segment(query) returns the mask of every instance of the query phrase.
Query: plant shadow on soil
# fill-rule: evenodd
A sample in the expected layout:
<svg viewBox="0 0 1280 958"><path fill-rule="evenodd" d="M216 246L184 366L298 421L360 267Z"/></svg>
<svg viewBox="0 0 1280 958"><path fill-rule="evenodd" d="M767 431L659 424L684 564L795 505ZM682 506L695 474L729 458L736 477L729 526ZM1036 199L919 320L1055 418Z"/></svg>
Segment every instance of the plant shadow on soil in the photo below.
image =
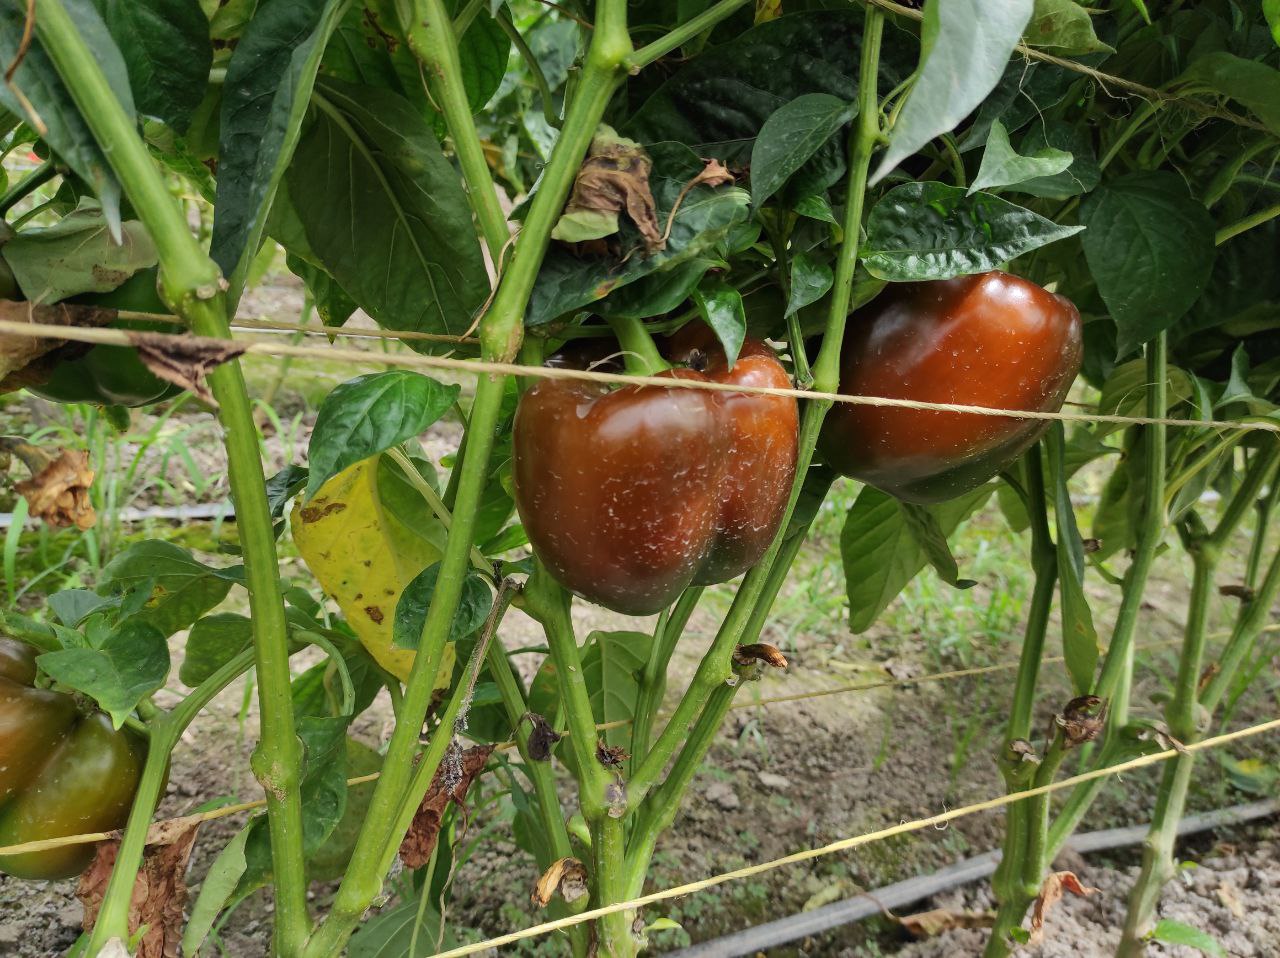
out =
<svg viewBox="0 0 1280 958"><path fill-rule="evenodd" d="M851 501L851 487L838 487L786 588L763 639L784 649L791 669L742 690L738 702L890 678L907 684L734 711L692 788L672 831L660 842L648 888L666 887L988 798L1004 792L994 759L1012 686L1012 671L925 685L908 684L911 677L940 671L1016 660L1027 591L1025 541L1009 532L993 503L960 533L954 547L964 574L979 580L977 588L958 594L925 571L866 635L849 635L838 556L839 517ZM999 846L1003 817L998 811L762 875L657 906L644 917L670 916L684 927L652 933L657 954L867 891ZM1267 823L1190 839L1178 848L1193 863L1167 889L1161 913L1213 933L1233 958L1280 954L1280 832ZM257 797L248 766L256 721L256 702L238 682L190 727L177 752L161 816L183 814L218 796ZM510 805L498 803L471 827L489 829L492 837L456 870L448 919L459 938L476 940L542 921L528 903L536 865L507 839ZM1022 951L1037 958L1110 954L1138 858L1134 850L1061 862L1101 891L1086 899L1067 899L1053 910L1044 945ZM29 884L0 877L0 954L23 958L60 954L75 940L82 917L72 882ZM1135 713L1154 718L1173 663L1189 579L1178 549L1161 556L1144 608ZM984 932L960 931L912 944L892 917L885 916L770 952L777 955L941 957L979 955ZM1092 829L1146 821L1158 772L1147 768L1110 785L1084 825ZM271 896L252 895L229 920L217 941L223 955L251 958L268 954ZM693 618L673 663L669 697L684 687L727 604L731 585L715 589ZM1215 755L1200 759L1190 812L1255 798L1234 787ZM276 411L297 416L296 427L273 454L284 461L304 443L314 417L314 394L300 391L294 376L276 400ZM194 893L218 850L244 823L237 816L208 823L201 830L189 874ZM1240 703L1231 724L1241 726L1274 716L1280 677L1271 666ZM1036 727L1045 730L1070 693L1063 667L1047 665ZM991 907L988 887L980 883L919 904L917 910L939 907L978 911ZM357 721L352 734L375 746L386 739L390 710L384 698ZM593 628L624 628L633 621L579 604L575 612L580 638ZM1096 618L1103 633L1114 615L1118 590L1090 579ZM509 647L538 644L534 625L513 612L501 633ZM1233 747L1231 754L1276 764L1280 742L1252 738ZM563 954L559 941L535 938L503 954ZM445 426L427 436L428 451L436 458L450 451L457 432ZM218 476L217 445L210 441L192 451ZM1215 611L1214 629L1224 629L1233 610L1225 599ZM322 909L334 886L316 884L312 903ZM1190 956L1193 951L1156 945L1151 955ZM306 570L286 553L285 573L301 579ZM518 657L526 676L537 666L536 655ZM278 296L283 319L291 301L288 290ZM174 640L174 689L182 642ZM562 777L566 811L571 791Z"/></svg>

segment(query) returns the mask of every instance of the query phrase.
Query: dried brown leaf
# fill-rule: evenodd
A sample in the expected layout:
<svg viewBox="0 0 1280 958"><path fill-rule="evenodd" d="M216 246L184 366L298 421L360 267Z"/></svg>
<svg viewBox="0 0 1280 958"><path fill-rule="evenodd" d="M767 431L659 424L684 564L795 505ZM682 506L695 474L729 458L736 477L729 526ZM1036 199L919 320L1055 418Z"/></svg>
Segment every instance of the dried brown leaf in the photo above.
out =
<svg viewBox="0 0 1280 958"><path fill-rule="evenodd" d="M45 383L60 360L82 354L91 348L88 344L68 343L64 340L40 338L13 333L2 333L0 337L0 393ZM116 317L116 310L75 304L34 305L24 301L0 300L0 320L28 324L32 323L67 326L98 327L109 325Z"/></svg>
<svg viewBox="0 0 1280 958"><path fill-rule="evenodd" d="M185 875L200 822L198 816L160 822L149 830L143 861L134 884L129 907L129 930L132 937L144 924L146 928L137 945L136 958L175 958L179 955L187 892ZM76 893L84 907L84 931L92 931L118 854L119 840L100 843L93 861L80 878Z"/></svg>
<svg viewBox="0 0 1280 958"><path fill-rule="evenodd" d="M740 645L735 648L733 655L734 663L743 664L754 662L761 662L774 668L787 669L789 664L784 654L774 646L762 643L755 644Z"/></svg>
<svg viewBox="0 0 1280 958"><path fill-rule="evenodd" d="M89 492L95 474L89 467L88 455L85 451L64 449L60 454L27 480L15 484L15 489L27 499L30 516L42 519L52 527L75 526L83 531L92 528L96 522L96 515L90 499Z"/></svg>
<svg viewBox="0 0 1280 958"><path fill-rule="evenodd" d="M671 208L661 238L664 248L666 241L670 236L676 214L690 191L700 185L712 187L734 183L734 177L724 165L718 160L713 158L705 161L704 168L688 182L682 188Z"/></svg>
<svg viewBox="0 0 1280 958"><path fill-rule="evenodd" d="M899 918L899 922L906 931L915 938L931 938L952 930L975 928L985 928L994 926L995 916L993 912L972 912L941 908Z"/></svg>
<svg viewBox="0 0 1280 958"><path fill-rule="evenodd" d="M572 857L565 857L555 861L539 878L530 899L536 907L545 907L558 889L564 901L571 903L587 893L587 871L582 862Z"/></svg>
<svg viewBox="0 0 1280 958"><path fill-rule="evenodd" d="M1031 944L1037 944L1044 938L1044 926L1049 912L1058 901L1067 893L1083 897L1096 893L1097 889L1083 885L1075 874L1069 871L1049 873L1042 886L1039 895L1034 903L1031 920Z"/></svg>
<svg viewBox="0 0 1280 958"><path fill-rule="evenodd" d="M1062 732L1067 747L1075 747L1094 740L1102 733L1105 723L1107 704L1097 696L1086 695L1074 698L1067 703L1062 712L1055 716L1055 723Z"/></svg>
<svg viewBox="0 0 1280 958"><path fill-rule="evenodd" d="M627 752L620 746L610 746L602 740L597 742L596 754L597 760L607 768L620 768L629 756Z"/></svg>
<svg viewBox="0 0 1280 958"><path fill-rule="evenodd" d="M491 745L479 745L463 751L456 762L444 761L437 770L427 791L400 846L399 855L406 868L420 868L428 862L436 845L445 810L451 801L461 806L471 785L481 772L495 747Z"/></svg>
<svg viewBox="0 0 1280 958"><path fill-rule="evenodd" d="M637 142L619 136L610 128L602 126L592 142L589 152L577 174L572 193L554 233L555 238L578 242L600 238L617 231L617 214L625 212L637 227L649 252L665 249L665 241L657 220L656 208L649 181L653 162Z"/></svg>
<svg viewBox="0 0 1280 958"><path fill-rule="evenodd" d="M208 373L218 366L243 354L248 347L244 344L227 341L210 341L209 339L130 331L127 338L137 350L139 357L156 376L190 391L203 401L216 408L217 404L205 380Z"/></svg>
<svg viewBox="0 0 1280 958"><path fill-rule="evenodd" d="M540 714L529 712L522 717L530 722L531 728L527 747L530 759L537 761L545 761L550 759L552 747L564 737L553 729L548 721Z"/></svg>

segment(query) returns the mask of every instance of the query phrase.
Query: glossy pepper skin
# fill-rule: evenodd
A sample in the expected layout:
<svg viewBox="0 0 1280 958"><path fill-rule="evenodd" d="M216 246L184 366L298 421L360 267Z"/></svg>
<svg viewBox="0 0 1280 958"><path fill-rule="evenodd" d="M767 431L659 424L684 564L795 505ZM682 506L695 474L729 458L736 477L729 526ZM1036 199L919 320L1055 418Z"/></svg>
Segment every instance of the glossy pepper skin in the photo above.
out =
<svg viewBox="0 0 1280 958"><path fill-rule="evenodd" d="M115 731L105 713L81 714L70 695L34 688L36 651L22 643L0 636L0 846L76 834L114 830L124 825L142 772L147 748L140 738L128 730ZM93 860L94 844L81 844L0 858L0 872L20 878L52 880L75 877Z"/></svg>
<svg viewBox="0 0 1280 958"><path fill-rule="evenodd" d="M727 581L752 567L771 544L780 524L795 473L798 419L795 399L649 386L609 389L601 384L568 380L541 380L521 397L514 426L514 476L517 507L535 553L561 584L590 601L629 615L648 615L667 607L689 586ZM787 388L791 385L784 368L765 344L748 339L731 371L714 339L700 328L678 334L663 345L667 359L676 364L664 377ZM552 357L549 364L564 365L563 357Z"/></svg>
<svg viewBox="0 0 1280 958"><path fill-rule="evenodd" d="M154 375L139 358L136 350L123 346L96 345L79 357L59 363L48 380L39 386L28 387L31 392L52 402L114 405L135 408L150 405L178 395L183 389ZM108 293L76 297L74 302L138 312L167 313L168 309L160 299L156 288L157 276L154 268L138 272L118 288ZM171 333L176 330L171 323L118 319L111 328Z"/></svg>
<svg viewBox="0 0 1280 958"><path fill-rule="evenodd" d="M1015 275L995 271L953 279L893 286L850 319L842 352L840 393L1038 411L1058 411L1079 371L1082 357L1082 323L1073 303ZM953 498L989 480L1031 446L1048 429L1049 421L836 403L826 418L818 447L821 454L837 471L905 500L929 503Z"/></svg>

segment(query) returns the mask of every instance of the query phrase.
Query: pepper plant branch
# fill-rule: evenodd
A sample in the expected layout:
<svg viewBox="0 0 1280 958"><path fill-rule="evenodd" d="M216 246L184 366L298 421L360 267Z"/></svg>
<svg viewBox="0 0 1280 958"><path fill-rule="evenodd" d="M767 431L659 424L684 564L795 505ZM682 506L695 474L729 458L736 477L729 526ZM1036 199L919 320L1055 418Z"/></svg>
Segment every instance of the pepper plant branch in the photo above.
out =
<svg viewBox="0 0 1280 958"><path fill-rule="evenodd" d="M56 177L59 172L52 160L46 160L13 185L0 196L0 217L6 215L14 206L40 186Z"/></svg>
<svg viewBox="0 0 1280 958"><path fill-rule="evenodd" d="M664 612L655 631L653 646L641 679L635 707L631 745L633 767L647 755L657 709L666 686L666 673L676 646L696 605L704 591L704 587L696 586L685 590L670 610Z"/></svg>
<svg viewBox="0 0 1280 958"><path fill-rule="evenodd" d="M1165 424L1155 423L1143 428L1145 467L1144 499L1137 532L1134 556L1123 578L1120 604L1094 692L1101 699L1110 701L1101 759L1105 761L1118 744L1128 717L1128 696L1132 670L1134 635L1148 577L1163 535L1165 522L1164 490L1167 438ZM1046 853L1051 861L1077 828L1104 784L1103 779L1091 779L1072 791L1050 829ZM1167 407L1167 340L1164 332L1146 346L1146 406L1149 419L1163 416Z"/></svg>
<svg viewBox="0 0 1280 958"><path fill-rule="evenodd" d="M285 958L296 956L309 929L299 788L302 754L293 719L285 616L272 526L252 412L239 363L231 361L213 370L207 378L219 409L249 593L261 716L260 740L252 761L253 771L266 792L273 865L276 882L276 950ZM226 300L218 268L202 250L136 130L136 118L126 115L94 56L59 0L39 0L37 22L40 38L87 125L102 148L140 220L144 223L157 249L166 299L199 336L222 340L230 339Z"/></svg>
<svg viewBox="0 0 1280 958"><path fill-rule="evenodd" d="M663 359L653 339L641 321L632 317L609 316L608 323L615 333L622 351L626 372L642 376L654 376L670 368L670 364Z"/></svg>
<svg viewBox="0 0 1280 958"><path fill-rule="evenodd" d="M554 95L539 61L515 25L507 8L504 4L496 13L495 20L515 48L532 76L542 102L544 118L550 127L559 127L559 117L555 109Z"/></svg>
<svg viewBox="0 0 1280 958"><path fill-rule="evenodd" d="M86 954L96 955L112 937L128 942L131 933L128 918L135 882L145 849L150 823L160 798L173 750L188 725L221 691L253 665L254 651L250 648L240 653L219 668L173 708L151 723L147 758L99 913L85 950Z"/></svg>
<svg viewBox="0 0 1280 958"><path fill-rule="evenodd" d="M714 26L746 4L749 0L721 0L719 2L677 27L660 38L642 47L626 58L625 66L630 73L634 74Z"/></svg>
<svg viewBox="0 0 1280 958"><path fill-rule="evenodd" d="M424 66L434 99L442 111L481 231L496 270L500 269L502 251L509 238L509 230L485 156L464 83L457 36L442 0L397 0L396 5L409 47Z"/></svg>

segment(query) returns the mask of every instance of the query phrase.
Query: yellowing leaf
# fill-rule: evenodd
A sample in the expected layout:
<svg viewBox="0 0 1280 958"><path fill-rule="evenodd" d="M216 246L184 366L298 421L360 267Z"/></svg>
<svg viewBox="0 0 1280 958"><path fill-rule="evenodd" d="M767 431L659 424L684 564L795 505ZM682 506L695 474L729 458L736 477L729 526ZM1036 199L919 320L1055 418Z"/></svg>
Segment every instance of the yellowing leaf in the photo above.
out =
<svg viewBox="0 0 1280 958"><path fill-rule="evenodd" d="M408 677L415 653L391 647L395 608L403 590L424 568L440 559L444 533L429 539L421 530L411 529L386 507L379 486L378 457L372 457L347 469L327 481L308 504L295 503L291 519L292 535L300 554L325 591L335 601L362 644L382 667L402 680ZM449 644L437 676L436 687L448 687L455 654Z"/></svg>
<svg viewBox="0 0 1280 958"><path fill-rule="evenodd" d="M754 24L758 25L762 23L776 19L782 15L782 4L781 0L756 0Z"/></svg>

